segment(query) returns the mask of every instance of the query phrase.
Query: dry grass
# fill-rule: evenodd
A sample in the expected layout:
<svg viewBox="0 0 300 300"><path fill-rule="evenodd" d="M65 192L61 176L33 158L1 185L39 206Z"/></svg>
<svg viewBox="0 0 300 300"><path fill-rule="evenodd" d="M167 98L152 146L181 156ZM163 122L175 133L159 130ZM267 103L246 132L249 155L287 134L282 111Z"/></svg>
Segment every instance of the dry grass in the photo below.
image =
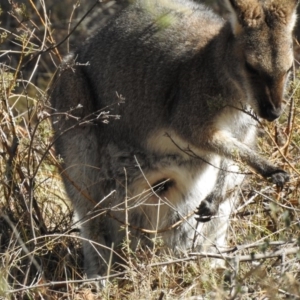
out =
<svg viewBox="0 0 300 300"><path fill-rule="evenodd" d="M92 284L83 277L81 243L77 228L78 224L73 224L71 209L63 188L58 161L52 147L52 131L49 118L51 111L48 106L46 93L47 85L63 54L54 45L63 38L53 33L49 18L56 18L50 14L43 0L35 2L28 0L24 6L15 4L10 5L10 21L15 22L15 29L2 28L7 22L0 24L0 84L0 258L0 299L187 299L193 296L199 297L190 299L300 299L299 274L300 270L298 249L299 241L299 190L300 122L299 113L300 89L300 75L296 72L290 90L291 98L283 115L275 124L261 124L260 152L291 173L291 180L281 192L256 175L251 176L241 192L241 205L232 216L229 243L232 248L224 255L228 264L227 270L211 269L208 258L196 255L179 260L170 253L158 256L157 251L162 245L157 237L154 249L140 249L134 253L129 250L129 238L124 243L122 254L129 263L111 273L110 280L102 291L95 292ZM69 9L68 21L75 14ZM261 259L254 259L253 254L262 255ZM66 21L66 35L69 27Z"/></svg>

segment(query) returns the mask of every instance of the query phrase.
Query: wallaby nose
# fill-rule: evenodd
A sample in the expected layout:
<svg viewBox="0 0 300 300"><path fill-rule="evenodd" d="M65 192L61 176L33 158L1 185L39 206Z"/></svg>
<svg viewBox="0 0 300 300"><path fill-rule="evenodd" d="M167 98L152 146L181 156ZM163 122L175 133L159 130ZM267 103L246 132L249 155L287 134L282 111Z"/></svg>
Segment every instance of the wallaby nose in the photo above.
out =
<svg viewBox="0 0 300 300"><path fill-rule="evenodd" d="M276 105L275 105L270 101L264 101L260 107L261 108L260 113L260 117L267 120L267 121L271 122L278 118L281 114L282 112L281 103L279 103Z"/></svg>
<svg viewBox="0 0 300 300"><path fill-rule="evenodd" d="M266 120L270 122L274 121L276 119L280 116L282 111L281 107L276 107L278 108L272 107L270 108L266 111Z"/></svg>

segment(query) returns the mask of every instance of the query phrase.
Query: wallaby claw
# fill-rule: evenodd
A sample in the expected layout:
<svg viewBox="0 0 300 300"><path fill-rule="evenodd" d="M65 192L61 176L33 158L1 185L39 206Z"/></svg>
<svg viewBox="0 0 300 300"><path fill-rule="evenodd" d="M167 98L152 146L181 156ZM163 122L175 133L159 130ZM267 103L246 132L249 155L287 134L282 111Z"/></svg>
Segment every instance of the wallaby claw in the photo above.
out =
<svg viewBox="0 0 300 300"><path fill-rule="evenodd" d="M271 175L271 179L272 181L278 188L282 189L285 183L289 181L290 177L288 173L282 170L279 170L279 171Z"/></svg>
<svg viewBox="0 0 300 300"><path fill-rule="evenodd" d="M216 215L216 214L218 210L218 205L215 204L217 203L213 203L212 198L211 200L209 195L207 198L203 200L197 209L196 208L195 214L198 215L195 219L199 222L207 222L211 220L212 216Z"/></svg>

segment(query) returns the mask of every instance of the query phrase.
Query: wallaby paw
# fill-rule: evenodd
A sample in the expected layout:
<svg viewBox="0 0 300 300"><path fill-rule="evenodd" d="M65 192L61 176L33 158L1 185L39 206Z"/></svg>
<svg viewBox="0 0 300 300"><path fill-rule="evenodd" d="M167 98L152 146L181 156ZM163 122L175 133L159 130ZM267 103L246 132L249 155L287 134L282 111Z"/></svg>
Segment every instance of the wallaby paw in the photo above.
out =
<svg viewBox="0 0 300 300"><path fill-rule="evenodd" d="M271 177L272 182L275 184L276 184L277 187L282 189L285 183L288 182L290 177L288 173L282 170L278 170L277 172L272 174Z"/></svg>
<svg viewBox="0 0 300 300"><path fill-rule="evenodd" d="M195 214L198 215L195 219L199 222L206 222L210 221L212 216L216 215L218 210L218 205L215 203L212 202L217 202L212 195L210 195L205 199L203 200L197 209L196 208Z"/></svg>

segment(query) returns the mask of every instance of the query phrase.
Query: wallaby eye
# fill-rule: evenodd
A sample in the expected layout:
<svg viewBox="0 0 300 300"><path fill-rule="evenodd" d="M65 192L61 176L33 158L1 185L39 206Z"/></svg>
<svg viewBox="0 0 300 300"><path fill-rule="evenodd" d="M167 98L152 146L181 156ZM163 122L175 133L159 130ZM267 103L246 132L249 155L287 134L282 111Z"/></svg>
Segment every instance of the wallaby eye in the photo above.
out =
<svg viewBox="0 0 300 300"><path fill-rule="evenodd" d="M245 65L247 72L252 75L259 75L259 71L257 70L247 62L246 61Z"/></svg>

